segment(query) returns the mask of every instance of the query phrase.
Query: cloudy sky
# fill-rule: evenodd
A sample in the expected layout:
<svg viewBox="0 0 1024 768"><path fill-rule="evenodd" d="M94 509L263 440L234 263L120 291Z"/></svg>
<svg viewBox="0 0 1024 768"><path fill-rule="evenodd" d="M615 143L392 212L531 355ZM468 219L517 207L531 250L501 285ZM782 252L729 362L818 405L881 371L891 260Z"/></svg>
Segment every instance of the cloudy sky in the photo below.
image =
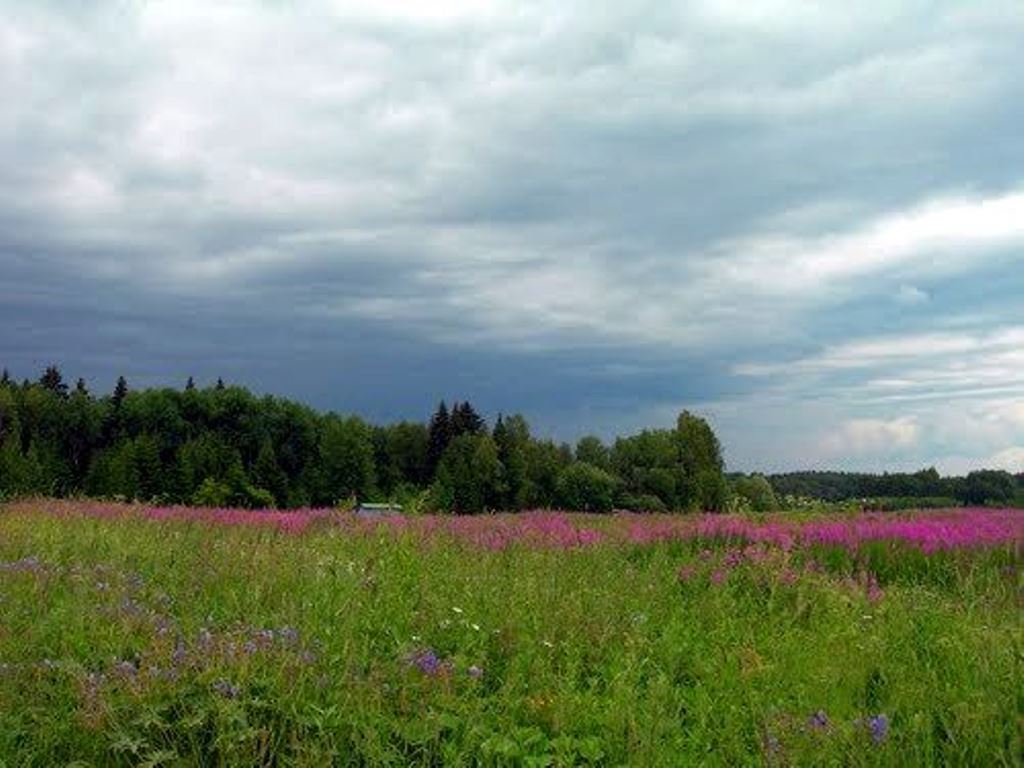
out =
<svg viewBox="0 0 1024 768"><path fill-rule="evenodd" d="M843 468L876 470L935 466L948 473L988 464L1024 472L1024 5L1019 0L812 2L761 0L492 2L119 0L89 4L0 0L0 362L21 378L54 361L104 392L121 373L135 386L224 379L377 420L426 417L440 398L469 398L485 412L522 410L537 433L567 440L669 425L684 406L707 415L719 431L731 469Z"/></svg>

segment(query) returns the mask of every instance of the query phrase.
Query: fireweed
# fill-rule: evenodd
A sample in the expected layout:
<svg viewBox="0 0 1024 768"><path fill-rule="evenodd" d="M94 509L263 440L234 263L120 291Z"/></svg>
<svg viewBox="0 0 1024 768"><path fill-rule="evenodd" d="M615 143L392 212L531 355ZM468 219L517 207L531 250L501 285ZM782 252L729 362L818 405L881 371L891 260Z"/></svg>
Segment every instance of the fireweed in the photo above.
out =
<svg viewBox="0 0 1024 768"><path fill-rule="evenodd" d="M327 510L272 512L40 501L0 506L0 764L221 764L225 765L686 764L1012 765L1019 755L1019 568L1024 518L1018 511L992 510L802 519L789 517L584 515L543 511L465 518L434 516L367 519Z"/></svg>

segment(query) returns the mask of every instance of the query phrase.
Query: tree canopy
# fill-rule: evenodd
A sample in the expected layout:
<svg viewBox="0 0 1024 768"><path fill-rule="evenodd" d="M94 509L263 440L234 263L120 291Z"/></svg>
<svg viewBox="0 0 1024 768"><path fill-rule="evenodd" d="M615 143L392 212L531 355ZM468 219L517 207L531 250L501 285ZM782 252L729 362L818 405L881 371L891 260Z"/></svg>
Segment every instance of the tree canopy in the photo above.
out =
<svg viewBox="0 0 1024 768"><path fill-rule="evenodd" d="M123 375L117 378L109 395L96 396L81 378L70 390L58 366L49 366L36 382L15 383L8 374L0 380L0 494L78 495L188 504L290 507L331 505L357 499L412 500L427 508L463 513L555 506L602 511L614 508L659 509L721 508L724 497L720 448L709 425L699 417L683 413L675 429L646 431L605 445L597 436L582 438L576 448L533 437L526 419L520 414L499 415L492 428L468 400L441 401L427 423L370 424L358 416L321 413L288 399L257 395L219 379L203 389L189 376L182 390L167 388L132 389Z"/></svg>

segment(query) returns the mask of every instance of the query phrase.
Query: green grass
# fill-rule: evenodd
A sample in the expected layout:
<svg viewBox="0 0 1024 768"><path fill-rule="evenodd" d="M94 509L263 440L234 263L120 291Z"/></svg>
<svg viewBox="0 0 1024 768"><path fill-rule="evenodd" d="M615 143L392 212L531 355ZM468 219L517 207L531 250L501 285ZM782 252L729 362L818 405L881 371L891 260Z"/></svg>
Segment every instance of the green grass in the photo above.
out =
<svg viewBox="0 0 1024 768"><path fill-rule="evenodd" d="M53 516L0 508L0 597L0 766L107 765L853 765L1021 766L1022 658L1021 605L1015 555L939 555L884 582L882 600L868 601L849 557L837 557L825 573L780 579L799 559L775 552L764 564L740 564L719 586L708 581L722 553L701 560L698 546L678 542L645 546L607 543L584 549L482 551L454 541L429 543L393 534L354 535L325 526L296 537L262 529ZM408 656L429 647L443 663L436 675L422 673ZM889 717L889 735L876 745L862 720L878 713ZM821 709L829 727L813 728L807 719ZM693 563L695 575L681 583L678 572ZM287 628L291 633L260 636L258 630Z"/></svg>

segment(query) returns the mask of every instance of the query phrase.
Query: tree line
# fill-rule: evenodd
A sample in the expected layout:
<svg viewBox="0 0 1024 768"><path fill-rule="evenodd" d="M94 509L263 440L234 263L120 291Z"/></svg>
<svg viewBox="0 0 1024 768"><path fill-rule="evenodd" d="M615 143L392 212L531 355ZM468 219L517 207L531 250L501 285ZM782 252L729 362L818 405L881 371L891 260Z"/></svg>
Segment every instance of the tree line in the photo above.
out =
<svg viewBox="0 0 1024 768"><path fill-rule="evenodd" d="M441 403L428 421L373 425L357 416L323 413L288 399L256 395L245 388L218 383L200 389L190 377L182 389L162 388L131 389L121 376L109 395L95 396L81 378L70 387L57 367L51 365L37 381L14 382L5 370L0 378L0 495L86 496L196 505L294 508L332 505L357 500L395 501L424 509L462 513L544 507L604 511L615 508L650 511L726 508L728 496L720 445L707 421L684 410L673 428L645 430L606 444L596 436L584 437L574 446L534 437L523 415L499 415L491 427L469 402Z"/></svg>
<svg viewBox="0 0 1024 768"><path fill-rule="evenodd" d="M776 494L814 498L829 501L840 501L858 499L889 499L930 500L937 506L949 502L969 505L992 504L1024 504L1024 474L1014 475L1003 470L983 469L970 472L964 476L942 476L932 467L914 472L873 474L869 473L827 471L806 471L771 475L767 478Z"/></svg>

